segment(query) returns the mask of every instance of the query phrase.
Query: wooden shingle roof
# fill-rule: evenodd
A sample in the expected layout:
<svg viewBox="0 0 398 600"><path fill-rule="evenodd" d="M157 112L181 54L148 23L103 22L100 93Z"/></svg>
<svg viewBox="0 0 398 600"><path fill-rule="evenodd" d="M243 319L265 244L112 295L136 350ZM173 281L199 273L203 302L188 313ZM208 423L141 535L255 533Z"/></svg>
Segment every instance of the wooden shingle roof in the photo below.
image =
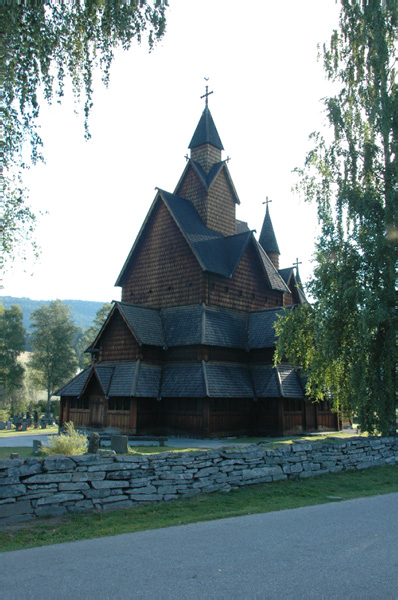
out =
<svg viewBox="0 0 398 600"><path fill-rule="evenodd" d="M268 284L271 289L284 292L289 292L288 288L280 275L259 243L255 239L252 231L243 229L241 233L229 236L225 236L221 233L206 227L192 203L181 197L159 189L158 193L116 282L116 285L121 285L125 274L134 257L135 253L138 248L146 226L158 202L162 201L167 208L191 249L203 270L229 278L233 276L237 268L245 250L250 243L254 244L262 268Z"/></svg>
<svg viewBox="0 0 398 600"><path fill-rule="evenodd" d="M292 398L304 398L304 392L298 375L290 365L279 365L275 368L271 365L261 366L214 362L186 363L157 365L147 364L138 361L119 363L111 362L89 367L76 378L57 391L60 396L79 397L88 389L86 383L96 376L108 389L104 394L105 397L169 398L277 398L281 397Z"/></svg>
<svg viewBox="0 0 398 600"><path fill-rule="evenodd" d="M285 311L291 308L271 308L249 312L217 306L210 306L198 304L188 305L158 309L151 309L122 302L115 302L115 306L112 311L119 310L125 315L129 328L140 344L164 348L193 345L203 345L244 349L274 348L276 340L274 325L279 315L283 315ZM101 338L99 334L96 343Z"/></svg>
<svg viewBox="0 0 398 600"><path fill-rule="evenodd" d="M250 349L273 348L276 342L276 335L274 325L280 316L282 316L288 308L279 308L275 309L269 309L254 311L249 314L248 337L248 346Z"/></svg>
<svg viewBox="0 0 398 600"><path fill-rule="evenodd" d="M222 143L210 111L208 107L206 106L202 114L193 136L188 147L191 149L206 144L210 144L219 149L224 150Z"/></svg>

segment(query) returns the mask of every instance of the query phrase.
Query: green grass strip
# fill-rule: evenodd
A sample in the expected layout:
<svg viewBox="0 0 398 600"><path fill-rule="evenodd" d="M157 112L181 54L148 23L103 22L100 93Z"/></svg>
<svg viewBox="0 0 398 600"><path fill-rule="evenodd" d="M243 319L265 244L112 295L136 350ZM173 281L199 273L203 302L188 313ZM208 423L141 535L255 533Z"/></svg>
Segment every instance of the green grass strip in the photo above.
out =
<svg viewBox="0 0 398 600"><path fill-rule="evenodd" d="M39 546L141 531L217 519L283 510L387 493L398 492L398 467L390 466L320 476L309 479L300 479L241 487L228 493L222 492L199 495L192 498L160 503L152 503L110 513L91 512L69 515L61 518L46 520L40 520L16 527L7 527L0 532L0 547L2 551L7 551Z"/></svg>
<svg viewBox="0 0 398 600"><path fill-rule="evenodd" d="M22 437L28 435L38 435L53 434L57 434L59 429L58 426L53 426L45 429L37 428L30 428L26 431L17 431L16 429L6 430L0 430L0 439L9 437L14 436Z"/></svg>

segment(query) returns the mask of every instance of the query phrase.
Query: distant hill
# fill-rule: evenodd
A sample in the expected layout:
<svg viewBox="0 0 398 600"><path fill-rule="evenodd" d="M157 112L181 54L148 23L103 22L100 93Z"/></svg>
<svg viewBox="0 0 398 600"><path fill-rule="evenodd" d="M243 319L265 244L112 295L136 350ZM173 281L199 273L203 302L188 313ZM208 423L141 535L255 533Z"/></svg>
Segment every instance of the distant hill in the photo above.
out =
<svg viewBox="0 0 398 600"><path fill-rule="evenodd" d="M81 327L85 329L91 326L97 312L102 307L103 302L75 300L63 300L62 302L70 307L72 317L76 326ZM50 300L33 300L29 298L22 298L3 296L0 299L0 303L2 303L5 308L9 308L13 305L20 305L23 315L23 324L26 330L29 332L31 331L31 322L30 317L32 312L43 305L49 304Z"/></svg>

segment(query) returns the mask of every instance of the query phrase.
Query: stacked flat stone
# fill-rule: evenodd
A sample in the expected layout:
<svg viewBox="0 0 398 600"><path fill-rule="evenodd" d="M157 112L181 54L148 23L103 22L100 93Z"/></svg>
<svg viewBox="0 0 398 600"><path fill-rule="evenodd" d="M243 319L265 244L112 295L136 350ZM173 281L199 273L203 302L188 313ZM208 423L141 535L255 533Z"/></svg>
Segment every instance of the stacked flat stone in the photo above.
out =
<svg viewBox="0 0 398 600"><path fill-rule="evenodd" d="M167 501L200 493L219 491L227 492L241 486L260 483L270 483L278 480L311 477L348 470L379 466L394 465L398 463L398 437L384 438L355 438L345 441L298 443L269 450L262 446L254 445L242 448L222 448L217 451L181 453L167 453L145 456L105 456L89 454L69 457L58 455L41 458L14 459L0 460L0 524L31 520L37 517L64 515L68 513L96 509L104 511L130 507L147 502Z"/></svg>

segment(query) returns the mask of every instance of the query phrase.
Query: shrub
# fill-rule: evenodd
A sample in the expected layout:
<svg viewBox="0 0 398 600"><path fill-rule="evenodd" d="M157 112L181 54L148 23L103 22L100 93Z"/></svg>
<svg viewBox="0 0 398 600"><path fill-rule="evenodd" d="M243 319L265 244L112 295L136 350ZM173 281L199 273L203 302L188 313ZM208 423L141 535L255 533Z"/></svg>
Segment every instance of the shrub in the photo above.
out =
<svg viewBox="0 0 398 600"><path fill-rule="evenodd" d="M8 421L9 417L9 411L4 409L0 409L0 420L3 421Z"/></svg>
<svg viewBox="0 0 398 600"><path fill-rule="evenodd" d="M87 436L75 430L73 422L69 422L64 424L65 433L54 436L49 440L48 445L42 447L42 453L46 455L60 454L69 455L83 455L87 450Z"/></svg>

